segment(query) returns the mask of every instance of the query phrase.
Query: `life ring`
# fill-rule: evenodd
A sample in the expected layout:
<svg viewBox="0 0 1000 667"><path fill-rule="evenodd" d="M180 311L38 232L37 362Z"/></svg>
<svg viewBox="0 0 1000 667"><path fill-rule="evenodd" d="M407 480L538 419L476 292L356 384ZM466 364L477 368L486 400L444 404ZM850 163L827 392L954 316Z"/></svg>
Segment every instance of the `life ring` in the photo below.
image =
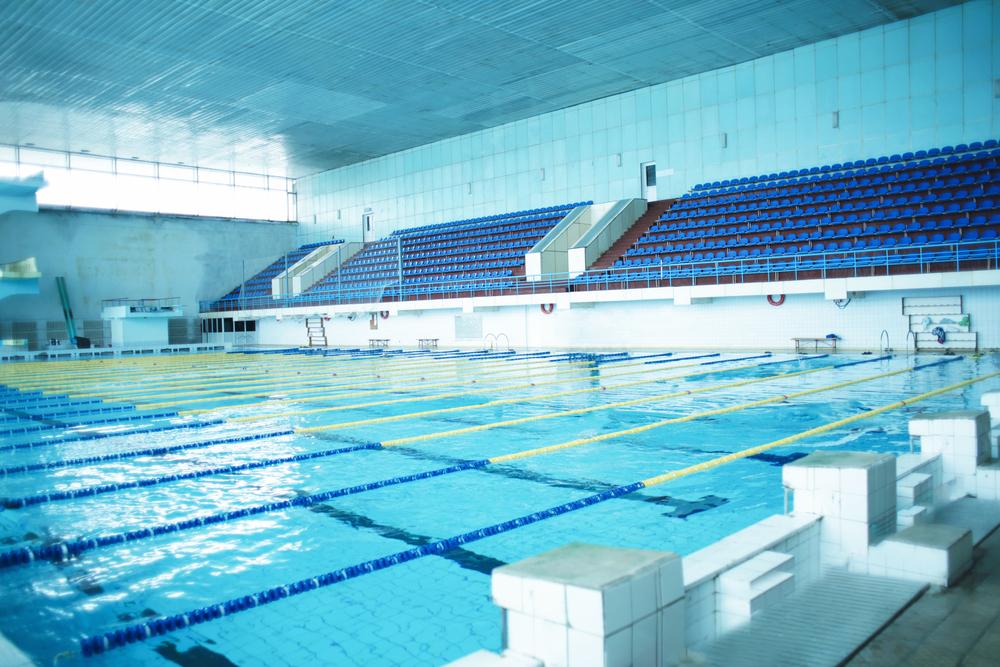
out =
<svg viewBox="0 0 1000 667"><path fill-rule="evenodd" d="M548 304L540 304L541 311L545 314L551 314L554 310L554 304L550 303Z"/></svg>
<svg viewBox="0 0 1000 667"><path fill-rule="evenodd" d="M390 315L390 311L380 311L379 315L383 320L388 319Z"/></svg>
<svg viewBox="0 0 1000 667"><path fill-rule="evenodd" d="M784 294L779 294L776 299L774 295L767 295L767 300L769 304L776 307L780 306L784 303L786 298Z"/></svg>

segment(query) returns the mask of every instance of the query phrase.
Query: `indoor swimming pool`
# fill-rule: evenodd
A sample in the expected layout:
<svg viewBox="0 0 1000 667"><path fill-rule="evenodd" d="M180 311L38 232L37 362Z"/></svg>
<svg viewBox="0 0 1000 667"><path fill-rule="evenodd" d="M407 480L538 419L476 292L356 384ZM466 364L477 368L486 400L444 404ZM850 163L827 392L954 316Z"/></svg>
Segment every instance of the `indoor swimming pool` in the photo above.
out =
<svg viewBox="0 0 1000 667"><path fill-rule="evenodd" d="M524 352L305 350L0 365L0 599L0 632L39 664L220 665L437 665L483 647L500 649L501 615L490 599L490 570L572 541L690 553L784 508L780 466L819 448L909 452L906 418L918 412L971 408L997 381L973 381L1000 371L1000 358L929 355L797 355L744 352Z"/></svg>

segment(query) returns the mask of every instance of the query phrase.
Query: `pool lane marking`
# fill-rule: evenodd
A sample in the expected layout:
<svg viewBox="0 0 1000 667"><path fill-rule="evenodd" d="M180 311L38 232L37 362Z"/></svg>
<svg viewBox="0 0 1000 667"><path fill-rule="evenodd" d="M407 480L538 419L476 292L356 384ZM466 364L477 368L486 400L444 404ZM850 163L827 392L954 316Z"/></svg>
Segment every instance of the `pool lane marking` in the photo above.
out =
<svg viewBox="0 0 1000 667"><path fill-rule="evenodd" d="M648 368L620 373L594 375L595 367L581 369L586 375L542 381L529 382L476 389L394 399L342 406L335 406L251 415L243 417L233 417L228 420L235 423L259 421L267 419L341 411L356 408L372 407L397 403L414 402L444 398L460 397L495 392L505 392L520 389L527 389L550 385L575 383L638 375L669 372L678 369L698 366L705 364L695 363L663 368ZM616 387L671 380L676 378L667 377L639 381L635 383L616 385ZM758 363L739 367L723 369L727 371L757 367ZM673 361L684 361L701 358L698 355L693 357L678 357ZM323 397L310 397L308 401L329 400ZM543 395L534 397L524 397L525 401L547 397ZM733 358L725 361L741 361L752 357ZM596 387L587 391L601 391L604 387ZM294 402L305 402L305 399L293 399ZM444 384L440 386L456 386L451 384Z"/></svg>
<svg viewBox="0 0 1000 667"><path fill-rule="evenodd" d="M104 378L141 373L148 375L167 375L175 373L215 372L219 369L234 365L240 365L236 360L220 359L215 360L209 359L183 364L179 363L169 364L122 366L116 368L94 369L80 368L55 371L42 368L53 362L31 362L37 366L16 374L9 373L0 377L0 382L16 381L30 383L45 383L56 380L65 380L71 378L82 382ZM254 361L246 361L241 365L253 365Z"/></svg>
<svg viewBox="0 0 1000 667"><path fill-rule="evenodd" d="M461 367L413 372L405 375L400 375L381 373L377 375L343 377L339 376L329 377L326 383L317 380L314 386L298 389L283 389L287 386L301 386L301 382L292 381L276 383L253 391L242 391L221 390L210 392L215 393L227 392L221 396L205 396L203 392L187 392L148 397L142 397L147 401L153 398L165 398L177 396L191 396L192 398L177 399L169 401L141 402L142 406L168 407L190 405L200 403L245 399L251 397L267 397L277 393L284 395L314 394L318 392L388 386L402 382L417 381L428 379L451 379L473 374L477 377L490 377L498 375L513 375L517 373L550 368L544 360L531 359L524 362L501 364L475 368ZM581 369L593 366L589 362L568 362L555 367L566 372L570 369Z"/></svg>
<svg viewBox="0 0 1000 667"><path fill-rule="evenodd" d="M288 367L287 371L280 367L273 373L269 373L267 377L255 380L245 380L241 377L230 377L214 382L187 382L172 386L164 387L165 391L157 389L137 389L124 392L113 390L75 394L82 397L103 396L128 396L138 400L149 400L203 394L210 391L228 391L233 388L259 386L293 386L302 384L304 380L334 377L349 379L359 379L377 377L398 377L418 375L422 372L431 373L454 372L461 369L490 368L510 365L512 361L520 361L521 357L494 357L470 360L423 361L419 364L408 364L399 366L358 368L353 366L347 367L337 361L309 361ZM523 360L542 364L543 359L531 357ZM330 374L331 370L341 371Z"/></svg>
<svg viewBox="0 0 1000 667"><path fill-rule="evenodd" d="M95 635L83 637L80 641L81 654L88 657L153 637L164 635L179 629L208 622L282 599L332 585L430 555L439 555L462 545L507 532L641 490L714 468L764 451L836 429L849 424L998 376L1000 372L994 372L886 405L777 440L679 470L668 472L496 524L346 567L185 612L149 620Z"/></svg>
<svg viewBox="0 0 1000 667"><path fill-rule="evenodd" d="M254 515L322 502L335 498L468 470L479 469L516 459L545 454L590 443L580 439L555 448L545 447L513 454L463 462L445 468L430 470L276 502L192 518L178 523L166 524L128 532L74 540L43 547L24 547L0 553L0 567L40 560L56 560L104 546L123 543ZM54 497L36 496L26 500L27 506L58 500L97 495L90 488L75 492L63 492ZM732 412L759 404L753 403L697 413L661 422L657 426L687 421L724 412ZM886 376L879 374L830 386L806 390L796 395L812 394L847 385L860 383ZM346 453L370 449L375 450L384 448L382 443L369 443L339 452ZM771 402L788 400L793 395L780 395L767 400ZM893 375L926 367L926 365L892 371ZM111 485L104 485L97 493L115 492ZM613 437L634 433L634 428L617 432ZM18 509L17 501L6 501L8 509ZM130 483L128 488L136 488L137 483ZM152 486L140 482L138 486ZM190 479L189 474L181 479ZM260 440L268 435L262 434Z"/></svg>
<svg viewBox="0 0 1000 667"><path fill-rule="evenodd" d="M138 488L144 488L172 482L246 471L288 463L308 461L357 451L387 449L381 442L370 442L358 446L308 452L284 457L252 461L236 465L191 471L187 473L116 483L38 494L16 498L5 498L2 502L4 507L11 510L55 502L111 493ZM568 442L486 459L484 465L539 455L632 434L639 433L673 423L681 423L702 417L733 412L770 403L784 401L793 397L817 393L928 367L928 365L902 369L794 393L784 394L770 398L659 421L647 425ZM957 357L933 365L961 359Z"/></svg>
<svg viewBox="0 0 1000 667"><path fill-rule="evenodd" d="M496 399L477 404L434 409L381 417L363 419L317 426L296 428L297 433L314 433L340 429L403 421L431 416L491 408L501 406L518 404L582 394L607 391L678 379L718 373L720 370L712 369L666 378L649 378L611 385L604 385L565 390L536 395ZM547 414L558 416L569 416L630 405L657 401L698 392L697 390L682 390L600 405ZM499 425L525 423L546 418L545 414L505 421ZM778 375L739 381L726 386L739 386L782 376ZM436 438L436 433L401 439L407 442L415 442ZM487 424L460 429L456 432L473 432L492 428ZM832 368L832 365L789 373L795 375ZM743 368L753 368L753 364Z"/></svg>
<svg viewBox="0 0 1000 667"><path fill-rule="evenodd" d="M529 370L547 368L547 363L556 360L544 358L515 363L499 363L484 370L464 368L414 374L410 376L396 376L375 382L371 381L341 384L330 384L325 386L296 390L249 392L234 396L204 397L169 402L141 404L145 407L155 406L160 407L187 405L197 403L214 402L251 397L265 398L277 393L284 395L314 394L321 391L332 391L339 392L345 389L363 389L369 387L394 386L395 383L406 380L418 379L423 380L430 376L443 374L450 380L433 386L455 386L454 378L460 378L468 372L476 373L473 382L483 378L511 375L517 375L514 369ZM580 361L561 361L554 373L558 375L579 370L596 370L598 367L593 361L584 360ZM641 365L648 362L621 363L626 361L604 362L603 366L617 368ZM213 406L212 410L233 408L258 405L259 401L253 403L230 406ZM310 400L324 400L324 396L309 397ZM401 391L397 386L388 391ZM299 400L298 398L280 400L286 401ZM190 409L185 414L193 414Z"/></svg>
<svg viewBox="0 0 1000 667"><path fill-rule="evenodd" d="M141 456L158 456L188 450L213 446L217 444L242 441L227 439L188 443L176 445L125 451L116 453L41 463L23 464L0 469L0 475L6 475L49 470L121 460ZM750 369L769 364L749 364L744 366L678 375L660 379L665 381L725 372ZM686 395L724 388L730 385L723 385L673 392L660 398ZM265 437L292 434L294 430L288 430L268 432L245 438L249 440L256 440ZM415 436L420 440L438 439L454 434L453 432L429 433L429 437ZM545 419L574 414L576 409L561 413L549 413L535 418ZM754 381L763 381L801 374L803 371L759 378ZM405 444L412 439L404 438L400 440L380 442L383 447ZM510 425L510 422L492 422L484 427L489 428ZM608 387L612 389L632 385L636 383L627 383ZM603 406L592 406L588 411L603 409ZM622 405L633 404L636 400L622 402ZM513 420L518 423L534 420L530 418L526 420ZM226 423L221 420L211 425ZM822 370L830 367L821 367L814 370ZM746 384L743 380L735 385ZM607 407L614 407L619 404L612 404ZM475 430L485 430L474 426Z"/></svg>
<svg viewBox="0 0 1000 667"><path fill-rule="evenodd" d="M193 415L248 408L259 407L263 402L272 403L300 403L326 401L337 401L383 394L402 393L447 387L457 387L484 384L481 380L475 378L459 382L452 381L418 384L403 388L394 386L384 388L335 393L317 396L283 398L269 394L260 396L270 400L239 404L180 410L180 415ZM468 394L541 386L570 382L599 379L593 374L601 367L584 365L577 367L561 365L551 372L540 373L534 377L569 375L573 373L588 373L577 378L559 378L552 380L533 381L520 384L496 387L464 392ZM678 362L707 357L718 357L719 353L684 357L675 357L671 361ZM617 374L601 374L601 377L613 377L658 371L658 368ZM487 379L488 383L517 378L502 378L497 374ZM273 414L289 415L293 413L286 412ZM674 368L682 368L690 365L682 365ZM330 411L340 410L339 406ZM517 376L523 373L510 373Z"/></svg>
<svg viewBox="0 0 1000 667"><path fill-rule="evenodd" d="M485 356L439 359L435 358L405 359L392 360L388 363L376 364L365 363L353 364L344 364L345 360L338 357L319 357L305 356L300 360L272 364L266 372L254 372L252 376L260 379L246 381L242 384L265 384L276 378L314 377L320 373L301 374L302 370L314 369L319 366L347 371L339 374L345 377L369 377L374 373L391 374L412 371L424 368L471 366L483 364L497 364L514 360L541 360L539 356L518 354L510 355L494 353ZM184 379L175 382L157 383L155 387L165 390L180 389L205 386L216 387L230 386L236 382L233 377L217 377L208 382L203 381L191 382ZM142 389L135 393L152 393L158 389Z"/></svg>
<svg viewBox="0 0 1000 667"><path fill-rule="evenodd" d="M320 364L345 368L372 369L431 363L434 359L405 360L390 359L390 363L376 363L385 360L378 358L358 358L359 364L346 364L347 359L339 357L322 357L318 360L312 355L303 355L295 359L266 357L258 360L245 357L230 357L225 362L211 367L193 366L189 369L156 369L152 371L141 368L111 371L99 376L82 376L78 373L62 373L40 379L35 375L26 375L20 379L21 386L28 388L47 388L69 385L79 390L126 381L134 382L134 377L163 377L180 374L184 375L178 379L159 381L156 386L189 385L191 380L208 378L225 380L216 376L237 367L255 376L266 375L272 370L303 368L314 368ZM61 380L64 384L58 385L55 380Z"/></svg>

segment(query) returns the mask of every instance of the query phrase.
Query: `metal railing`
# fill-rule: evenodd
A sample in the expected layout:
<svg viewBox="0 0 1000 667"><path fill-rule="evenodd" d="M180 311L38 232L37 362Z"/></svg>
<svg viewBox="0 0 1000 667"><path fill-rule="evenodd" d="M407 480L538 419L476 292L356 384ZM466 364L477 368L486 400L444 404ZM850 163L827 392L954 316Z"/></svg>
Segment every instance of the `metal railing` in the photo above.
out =
<svg viewBox="0 0 1000 667"><path fill-rule="evenodd" d="M120 298L102 300L101 304L102 308L125 306L132 312L163 312L175 310L181 305L181 299L178 297L169 297L165 298L142 298L138 299Z"/></svg>
<svg viewBox="0 0 1000 667"><path fill-rule="evenodd" d="M211 312L349 304L416 301L431 299L542 294L601 290L742 283L781 280L815 279L891 275L895 273L939 273L982 267L996 269L1000 264L1000 240L992 240L874 249L845 250L780 256L732 258L703 261L656 263L586 272L575 277L565 273L545 274L530 282L522 276L458 280L416 284L398 283L346 286L337 290L312 293L307 291L295 297L204 301L200 303L200 312Z"/></svg>

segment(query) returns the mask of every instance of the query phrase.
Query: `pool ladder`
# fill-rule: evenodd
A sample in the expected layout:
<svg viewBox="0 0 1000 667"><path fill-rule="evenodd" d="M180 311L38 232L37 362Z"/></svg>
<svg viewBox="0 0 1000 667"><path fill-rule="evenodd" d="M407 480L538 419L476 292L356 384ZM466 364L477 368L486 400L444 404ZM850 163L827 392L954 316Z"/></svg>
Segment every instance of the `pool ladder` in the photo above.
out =
<svg viewBox="0 0 1000 667"><path fill-rule="evenodd" d="M506 334L502 333L497 334L489 333L484 338L484 346L488 346L489 351L510 351L510 344L509 339ZM503 349L500 348L502 338L503 342Z"/></svg>

